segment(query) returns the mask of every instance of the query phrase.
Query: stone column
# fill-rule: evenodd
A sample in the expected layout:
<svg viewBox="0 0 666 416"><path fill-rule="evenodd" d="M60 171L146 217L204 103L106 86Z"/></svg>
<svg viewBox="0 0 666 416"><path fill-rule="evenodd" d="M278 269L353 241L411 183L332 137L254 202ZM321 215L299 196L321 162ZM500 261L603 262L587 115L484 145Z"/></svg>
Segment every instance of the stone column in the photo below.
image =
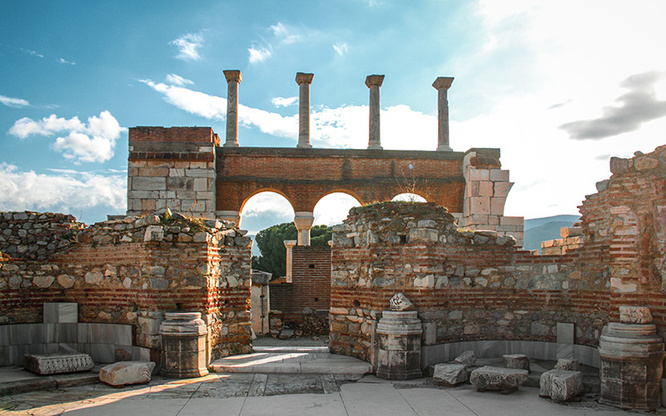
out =
<svg viewBox="0 0 666 416"><path fill-rule="evenodd" d="M451 85L454 79L453 77L437 77L432 86L438 90L438 144L437 151L453 151L449 145L449 113L447 96L447 92Z"/></svg>
<svg viewBox="0 0 666 416"><path fill-rule="evenodd" d="M208 374L206 358L206 349L207 327L198 311L188 313L165 313L165 320L160 326L159 332L161 337L162 350L161 355L161 362L162 366L161 373L164 377L179 378L201 377Z"/></svg>
<svg viewBox="0 0 666 416"><path fill-rule="evenodd" d="M298 246L310 246L310 230L314 221L314 217L312 212L296 212L295 215L294 222L298 232Z"/></svg>
<svg viewBox="0 0 666 416"><path fill-rule="evenodd" d="M402 380L422 377L421 362L421 349L422 327L417 311L384 311L376 329L378 345L376 377L392 380Z"/></svg>
<svg viewBox="0 0 666 416"><path fill-rule="evenodd" d="M370 117L369 122L369 140L368 149L382 149L380 142L380 87L384 79L384 75L368 75L365 82L370 91L369 96Z"/></svg>
<svg viewBox="0 0 666 416"><path fill-rule="evenodd" d="M283 242L286 248L286 276L287 283L291 283L293 274L293 247L297 244L297 240L285 240Z"/></svg>
<svg viewBox="0 0 666 416"><path fill-rule="evenodd" d="M304 73L298 72L296 75L296 81L299 86L299 139L297 147L300 148L311 148L310 139L310 86L314 75L310 73Z"/></svg>
<svg viewBox="0 0 666 416"><path fill-rule="evenodd" d="M223 71L228 84L227 99L227 118L226 141L223 147L238 147L238 85L242 80L242 75L240 70L226 70Z"/></svg>

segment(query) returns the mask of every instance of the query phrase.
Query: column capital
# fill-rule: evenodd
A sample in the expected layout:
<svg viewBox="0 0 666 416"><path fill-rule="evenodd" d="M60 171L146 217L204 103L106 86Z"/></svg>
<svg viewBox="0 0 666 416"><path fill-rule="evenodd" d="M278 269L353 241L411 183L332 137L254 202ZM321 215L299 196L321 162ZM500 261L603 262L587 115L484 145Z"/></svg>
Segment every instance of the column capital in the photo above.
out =
<svg viewBox="0 0 666 416"><path fill-rule="evenodd" d="M443 89L441 88L449 89L452 84L454 77L438 77L434 82L433 84L432 84L434 88L438 90Z"/></svg>
<svg viewBox="0 0 666 416"><path fill-rule="evenodd" d="M309 84L311 84L312 80L313 80L314 74L310 73L306 73L298 72L295 79L298 85L300 85L304 83Z"/></svg>
<svg viewBox="0 0 666 416"><path fill-rule="evenodd" d="M383 82L385 75L379 75L373 74L375 75L370 75L366 77L365 83L368 88L372 86L381 86Z"/></svg>
<svg viewBox="0 0 666 416"><path fill-rule="evenodd" d="M223 72L228 83L233 81L239 83L242 81L242 75L240 70L224 70Z"/></svg>

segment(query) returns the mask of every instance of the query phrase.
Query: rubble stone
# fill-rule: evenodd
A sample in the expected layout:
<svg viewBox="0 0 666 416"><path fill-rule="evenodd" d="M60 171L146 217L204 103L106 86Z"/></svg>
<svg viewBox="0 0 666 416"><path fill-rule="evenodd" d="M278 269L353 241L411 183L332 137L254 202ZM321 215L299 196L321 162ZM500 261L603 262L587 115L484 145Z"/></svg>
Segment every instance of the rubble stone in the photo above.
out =
<svg viewBox="0 0 666 416"><path fill-rule="evenodd" d="M151 362L131 361L120 361L101 368L99 374L99 380L112 386L121 386L147 383L151 381L151 374L155 367L155 363Z"/></svg>

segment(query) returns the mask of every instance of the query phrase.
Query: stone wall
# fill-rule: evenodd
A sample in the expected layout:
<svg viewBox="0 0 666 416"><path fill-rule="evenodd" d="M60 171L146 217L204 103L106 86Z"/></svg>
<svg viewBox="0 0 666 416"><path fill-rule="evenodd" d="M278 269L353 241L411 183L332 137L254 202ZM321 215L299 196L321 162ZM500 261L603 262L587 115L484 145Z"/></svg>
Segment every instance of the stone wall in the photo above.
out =
<svg viewBox="0 0 666 416"><path fill-rule="evenodd" d="M371 360L374 327L382 312L388 309L388 300L397 292L403 292L414 304L424 325L424 346L453 342L476 340L517 340L557 342L557 323L574 323L576 344L596 345L602 326L607 322L609 303L607 277L601 265L589 263L590 259L581 253L564 256L534 256L529 252L515 249L515 240L492 231L474 231L458 228L453 217L444 208L429 204L390 202L352 209L343 225L336 227L332 245L331 312L331 344L334 351Z"/></svg>
<svg viewBox="0 0 666 416"><path fill-rule="evenodd" d="M73 216L57 213L38 213L26 211L24 212L5 212L0 214L0 252L15 258L36 259L45 259L56 252L68 246L74 239L77 232L86 226L77 222Z"/></svg>
<svg viewBox="0 0 666 416"><path fill-rule="evenodd" d="M42 323L43 302L78 302L78 322L129 324L133 326L133 345L160 351L159 326L166 311L200 311L209 326L209 342L211 358L249 351L250 337L250 318L249 309L251 240L231 224L213 220L193 219L175 215L132 217L99 223L84 229L80 228L69 245L43 260L31 260L3 256L0 265L0 324ZM37 242L44 238L36 227L28 227Z"/></svg>

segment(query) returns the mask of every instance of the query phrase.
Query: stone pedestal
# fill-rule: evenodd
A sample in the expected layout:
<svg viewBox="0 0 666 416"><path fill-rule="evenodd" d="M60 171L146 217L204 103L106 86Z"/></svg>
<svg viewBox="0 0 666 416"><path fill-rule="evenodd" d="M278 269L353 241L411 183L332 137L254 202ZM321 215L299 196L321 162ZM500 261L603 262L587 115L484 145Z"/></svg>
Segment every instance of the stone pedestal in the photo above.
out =
<svg viewBox="0 0 666 416"><path fill-rule="evenodd" d="M656 326L652 324L640 324L610 323L604 330L600 338L599 349L601 360L600 374L601 388L599 403L612 405L625 409L653 410L661 406L661 398L660 394L664 355L664 344L662 338L656 335Z"/></svg>
<svg viewBox="0 0 666 416"><path fill-rule="evenodd" d="M206 358L206 342L207 328L199 312L192 313L165 313L165 320L160 326L160 332L162 345L161 360L161 374L166 377L177 378L187 378L204 376L208 374Z"/></svg>
<svg viewBox="0 0 666 416"><path fill-rule="evenodd" d="M376 377L393 380L402 380L422 377L421 364L421 341L422 329L421 322L416 311L385 311L377 326L377 336L378 348Z"/></svg>

